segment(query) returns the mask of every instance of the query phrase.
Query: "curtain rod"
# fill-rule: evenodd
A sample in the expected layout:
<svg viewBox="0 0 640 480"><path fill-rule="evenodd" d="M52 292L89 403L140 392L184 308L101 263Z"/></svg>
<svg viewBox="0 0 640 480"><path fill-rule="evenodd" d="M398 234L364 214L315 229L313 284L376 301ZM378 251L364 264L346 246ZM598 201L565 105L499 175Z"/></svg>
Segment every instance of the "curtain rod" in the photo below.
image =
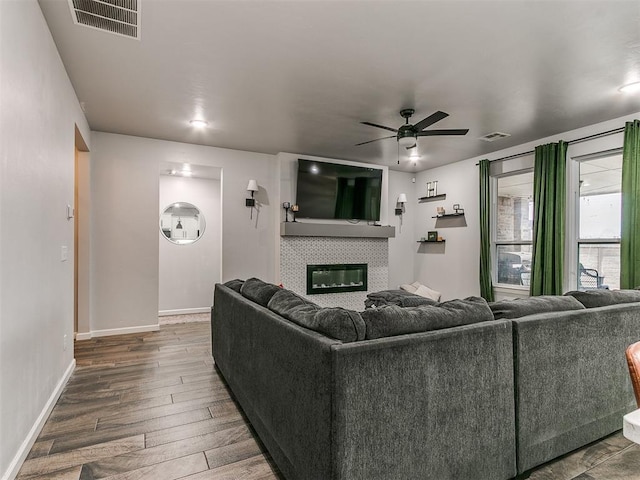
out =
<svg viewBox="0 0 640 480"><path fill-rule="evenodd" d="M579 143L590 140L614 134L623 132L625 129L625 127L620 127L618 128L599 133L587 136L572 140L567 142L569 145ZM491 163L498 161L503 161L521 157L529 155L535 153L534 149L529 151L500 158L488 161ZM477 162L476 165L480 165Z"/></svg>

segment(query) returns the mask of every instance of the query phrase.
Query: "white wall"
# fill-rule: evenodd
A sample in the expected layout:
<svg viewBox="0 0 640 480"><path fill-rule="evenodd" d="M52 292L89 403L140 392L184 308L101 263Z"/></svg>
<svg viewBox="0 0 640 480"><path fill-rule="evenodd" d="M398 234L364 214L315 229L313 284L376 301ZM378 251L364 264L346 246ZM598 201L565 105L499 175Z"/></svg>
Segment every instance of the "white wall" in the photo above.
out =
<svg viewBox="0 0 640 480"><path fill-rule="evenodd" d="M73 368L73 249L74 233L73 222L66 219L66 205L74 202L74 140L76 123L85 140L89 142L89 129L36 0L2 0L0 4L0 300L0 478L5 479L14 477ZM68 261L61 261L61 246L68 247Z"/></svg>
<svg viewBox="0 0 640 480"><path fill-rule="evenodd" d="M92 132L92 274L91 283L93 332L119 332L146 329L158 324L159 277L158 214L160 165L176 162L222 168L222 281L255 276L268 281L275 281L273 258L275 231L272 202L276 181L275 157L270 155L98 132ZM256 194L257 206L250 220L250 210L245 205L247 183L250 178L257 180L260 189Z"/></svg>
<svg viewBox="0 0 640 480"><path fill-rule="evenodd" d="M416 234L418 205L416 193L416 183L411 182L416 174L389 170L388 214L389 224L395 227L396 237L389 239L389 261L388 288L395 289L403 284L415 282L414 261L414 256L418 249L417 239L421 236ZM401 193L406 193L407 199L403 215L395 216L396 200Z"/></svg>
<svg viewBox="0 0 640 480"><path fill-rule="evenodd" d="M442 244L420 244L415 255L415 272L416 280L442 293L442 300L461 298L472 295L479 295L478 269L479 257L479 239L478 207L479 189L478 174L475 160L469 160L419 173L416 176L416 197L426 197L427 182L438 181L438 194L446 194L446 200L426 202L417 204L415 238L427 237L427 232L436 230L446 242ZM453 213L453 204L458 204L465 209L465 217L439 220L431 218L437 214L436 207L444 207L447 213Z"/></svg>
<svg viewBox="0 0 640 480"><path fill-rule="evenodd" d="M201 312L208 312L212 302L212 292L215 283L221 281L221 233L220 180L164 175L160 175L160 186L159 216L166 207L178 202L185 202L196 205L205 221L205 228L199 240L189 244L174 244L158 229L159 247L159 314L173 314Z"/></svg>
<svg viewBox="0 0 640 480"><path fill-rule="evenodd" d="M434 229L435 219L431 219L436 206L444 206L449 213L453 204L458 203L464 208L467 227L438 228L438 233L446 239L446 244L437 252L420 251L415 257L416 275L418 280L443 293L443 300L479 294L479 186L477 161L484 158L496 159L533 150L535 146L561 140L569 141L622 127L626 122L640 117L640 113L627 116L555 135L507 149L418 173L416 186L418 197L425 195L427 181L438 180L438 193L447 193L447 198L442 202L424 203L419 206L415 235L419 237L425 235L427 229ZM622 147L623 134L619 133L588 141L570 145L567 154L569 159L595 152ZM566 267L569 274L565 280L565 290L569 289L572 275L575 283L575 265L571 265L571 259L576 257L571 249L567 247L566 260ZM496 292L498 298L511 298L525 294L523 290L505 291L501 290ZM567 219L567 237L575 223L573 212L569 209ZM568 189L568 196L576 194Z"/></svg>

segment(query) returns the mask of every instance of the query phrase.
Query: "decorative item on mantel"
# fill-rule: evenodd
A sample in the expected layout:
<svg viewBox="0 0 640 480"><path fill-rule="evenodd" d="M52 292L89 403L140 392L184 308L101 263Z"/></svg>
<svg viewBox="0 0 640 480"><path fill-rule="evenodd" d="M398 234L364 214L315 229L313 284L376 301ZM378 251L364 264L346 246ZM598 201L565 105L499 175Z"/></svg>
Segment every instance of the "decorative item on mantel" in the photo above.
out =
<svg viewBox="0 0 640 480"><path fill-rule="evenodd" d="M285 211L285 222L289 222L288 217L288 213L291 206L290 202L283 202L283 204L282 205Z"/></svg>
<svg viewBox="0 0 640 480"><path fill-rule="evenodd" d="M437 185L438 181L430 181L432 182L427 182L427 193L426 197L430 197L437 196Z"/></svg>
<svg viewBox="0 0 640 480"><path fill-rule="evenodd" d="M295 214L299 211L299 206L296 204L292 205L291 206L292 218L292 222L296 222Z"/></svg>

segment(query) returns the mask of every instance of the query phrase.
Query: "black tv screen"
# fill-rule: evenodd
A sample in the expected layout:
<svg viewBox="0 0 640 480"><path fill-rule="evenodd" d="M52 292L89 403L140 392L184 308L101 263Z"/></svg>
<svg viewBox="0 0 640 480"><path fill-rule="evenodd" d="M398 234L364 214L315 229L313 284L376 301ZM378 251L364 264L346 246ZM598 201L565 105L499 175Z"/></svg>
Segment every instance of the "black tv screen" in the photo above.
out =
<svg viewBox="0 0 640 480"><path fill-rule="evenodd" d="M374 221L380 220L380 210L382 183L382 169L361 167L299 159L298 163L296 203L300 209L296 215L300 218L361 220Z"/></svg>

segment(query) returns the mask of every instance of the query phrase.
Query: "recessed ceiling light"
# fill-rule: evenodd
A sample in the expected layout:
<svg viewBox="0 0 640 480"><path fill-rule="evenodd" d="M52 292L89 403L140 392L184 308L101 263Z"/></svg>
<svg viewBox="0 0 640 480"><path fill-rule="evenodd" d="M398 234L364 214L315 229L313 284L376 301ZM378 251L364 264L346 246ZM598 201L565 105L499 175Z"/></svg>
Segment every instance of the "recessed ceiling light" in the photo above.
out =
<svg viewBox="0 0 640 480"><path fill-rule="evenodd" d="M182 170L181 173L181 175L189 177L192 176L192 171L188 170Z"/></svg>
<svg viewBox="0 0 640 480"><path fill-rule="evenodd" d="M208 124L209 123L204 120L198 119L194 119L190 121L190 124L194 127L199 128L203 128L207 126Z"/></svg>
<svg viewBox="0 0 640 480"><path fill-rule="evenodd" d="M640 82L635 82L633 83L627 84L619 88L619 91L623 93L635 93L640 91Z"/></svg>

